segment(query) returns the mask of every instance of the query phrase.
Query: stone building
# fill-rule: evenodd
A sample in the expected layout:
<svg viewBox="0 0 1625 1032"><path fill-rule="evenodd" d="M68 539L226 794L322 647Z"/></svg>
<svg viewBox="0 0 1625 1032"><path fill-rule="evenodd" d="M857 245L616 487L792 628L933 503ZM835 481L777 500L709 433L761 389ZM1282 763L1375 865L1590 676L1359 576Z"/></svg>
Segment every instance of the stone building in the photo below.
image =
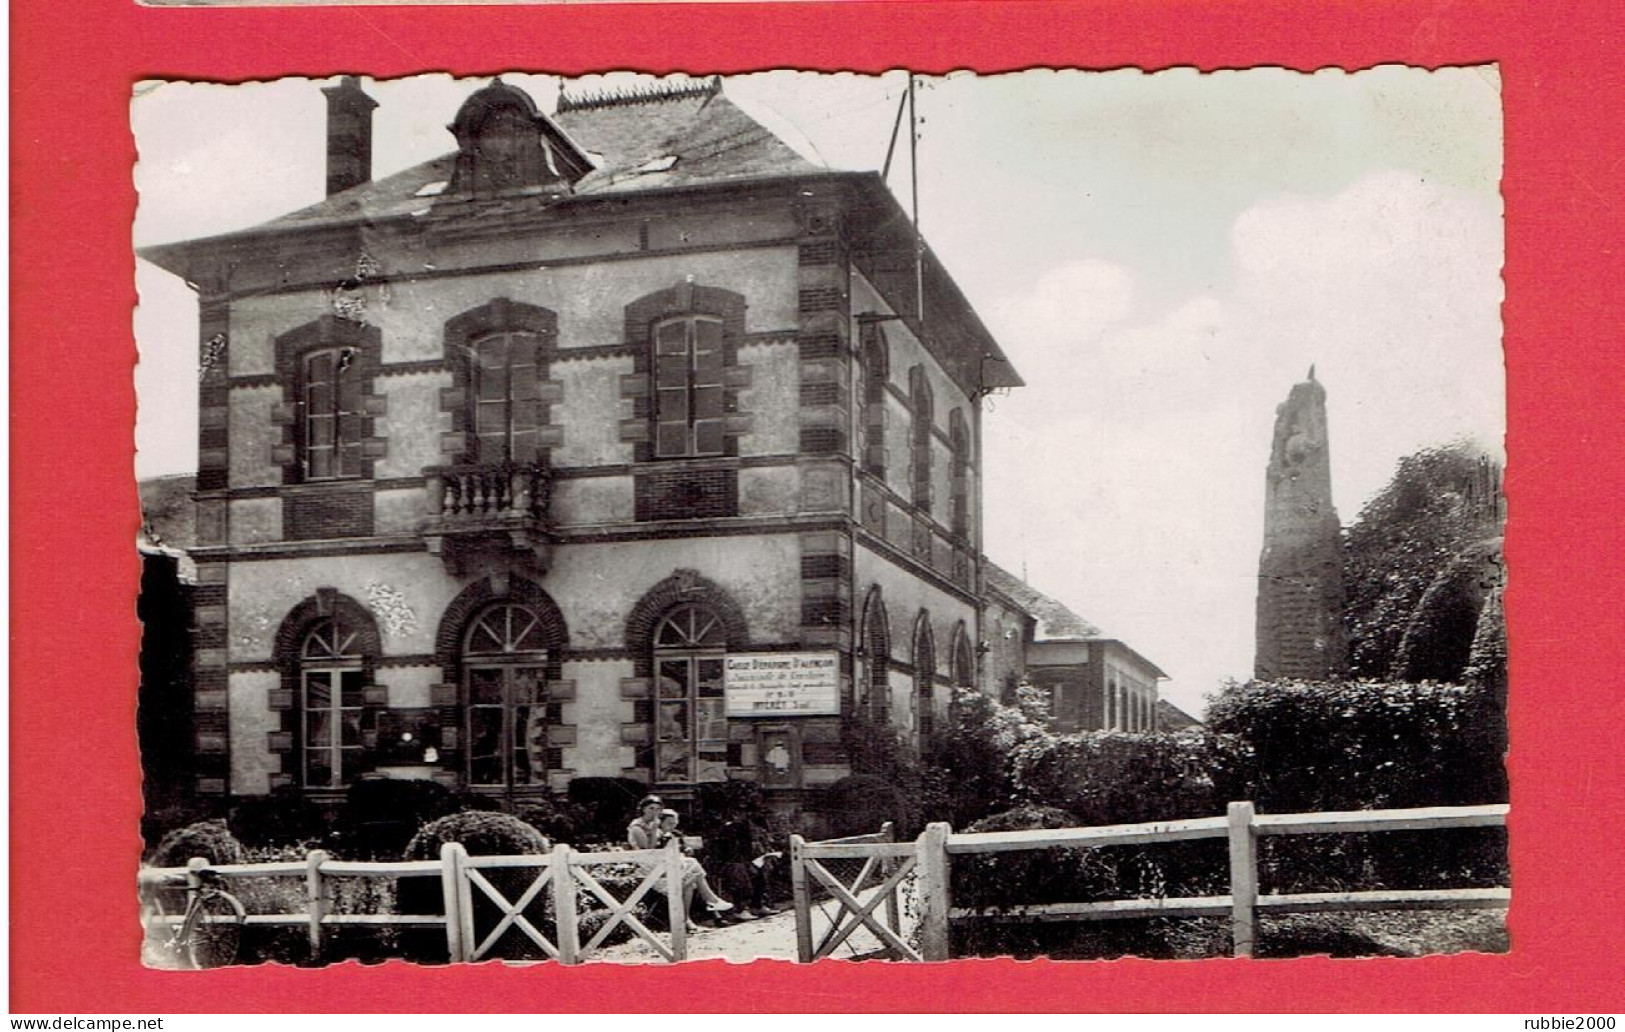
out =
<svg viewBox="0 0 1625 1032"><path fill-rule="evenodd" d="M455 151L379 181L370 180L371 100L352 79L328 88L328 198L252 229L142 250L198 292L201 360L191 719L197 792L253 796L286 786L331 799L364 772L433 780L514 802L585 777L631 778L680 800L710 781L753 779L785 810L850 772L841 742L843 720L886 720L917 740L945 716L950 686L979 683L982 396L1020 379L875 173L833 173L806 161L729 101L716 80L628 95L563 97L551 116L500 79L470 95L451 124Z"/></svg>
<svg viewBox="0 0 1625 1032"><path fill-rule="evenodd" d="M1255 677L1259 679L1292 678L1319 680L1336 679L1348 673L1347 638L1343 622L1344 593L1340 521L1332 501L1325 389L1315 378L1312 366L1305 381L1292 386L1287 399L1277 409L1270 460L1267 466L1264 541L1260 559L1256 617Z"/></svg>
<svg viewBox="0 0 1625 1032"><path fill-rule="evenodd" d="M1047 692L1053 724L1060 731L1095 730L1148 731L1160 730L1158 682L1168 677L1162 670L1120 639L1112 638L1056 600L988 561L983 564L986 603L985 626L989 634L987 672L990 687L1008 697L1021 680Z"/></svg>

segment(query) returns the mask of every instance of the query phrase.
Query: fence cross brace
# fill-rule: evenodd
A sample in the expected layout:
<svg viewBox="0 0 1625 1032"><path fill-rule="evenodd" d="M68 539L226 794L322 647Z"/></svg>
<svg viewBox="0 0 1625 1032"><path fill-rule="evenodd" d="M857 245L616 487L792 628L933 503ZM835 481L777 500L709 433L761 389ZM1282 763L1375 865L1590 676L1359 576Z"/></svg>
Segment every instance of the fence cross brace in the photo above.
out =
<svg viewBox="0 0 1625 1032"><path fill-rule="evenodd" d="M667 961L675 961L675 953L662 944L657 935L632 913L633 909L667 873L663 867L657 867L646 875L638 887L622 902L600 884L594 876L583 867L576 867L572 873L610 909L610 916L580 951L580 958L585 959L602 943L617 925L624 922L644 941L650 945Z"/></svg>
<svg viewBox="0 0 1625 1032"><path fill-rule="evenodd" d="M904 959L918 962L923 958L872 914L892 894L915 865L914 858L904 857L894 872L881 884L867 904L861 904L840 881L831 875L816 860L807 860L806 869L833 894L841 906L837 921L848 912L854 916L821 947L814 959L827 956L860 926L866 927L885 943L900 953Z"/></svg>
<svg viewBox="0 0 1625 1032"><path fill-rule="evenodd" d="M838 930L842 919L849 911L843 904L831 920L830 926L815 950L815 956L826 956L833 950L832 939ZM849 886L849 890L854 896L862 891L868 879L879 862L879 856L869 856L865 861L863 866Z"/></svg>
<svg viewBox="0 0 1625 1032"><path fill-rule="evenodd" d="M559 958L557 949L523 914L524 909L531 904L554 875L554 867L549 863L515 903L511 903L473 866L464 869L470 882L480 888L503 912L503 917L473 952L472 959L476 960L491 948L510 926L517 927L554 959Z"/></svg>

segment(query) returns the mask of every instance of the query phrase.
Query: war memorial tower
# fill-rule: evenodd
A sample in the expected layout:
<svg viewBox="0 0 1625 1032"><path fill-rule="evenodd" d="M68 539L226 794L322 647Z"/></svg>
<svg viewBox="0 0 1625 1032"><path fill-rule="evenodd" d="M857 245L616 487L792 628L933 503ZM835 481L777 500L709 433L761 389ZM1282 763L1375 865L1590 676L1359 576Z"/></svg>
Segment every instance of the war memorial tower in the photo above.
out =
<svg viewBox="0 0 1625 1032"><path fill-rule="evenodd" d="M1307 380L1293 386L1286 401L1277 408L1271 456L1267 470L1264 543L1260 561L1256 619L1255 678L1336 679L1347 674L1347 641L1342 619L1344 596L1338 517L1332 501L1324 389L1310 368Z"/></svg>

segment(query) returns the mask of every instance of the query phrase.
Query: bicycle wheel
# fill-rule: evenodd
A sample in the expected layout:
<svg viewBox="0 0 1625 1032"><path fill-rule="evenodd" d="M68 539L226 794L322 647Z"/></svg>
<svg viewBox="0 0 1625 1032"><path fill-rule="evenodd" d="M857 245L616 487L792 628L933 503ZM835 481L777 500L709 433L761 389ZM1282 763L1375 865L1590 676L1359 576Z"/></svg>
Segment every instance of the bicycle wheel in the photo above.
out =
<svg viewBox="0 0 1625 1032"><path fill-rule="evenodd" d="M233 963L237 957L245 916L244 908L236 898L225 892L209 892L201 896L186 918L186 927L182 934L187 957L193 967L199 969L223 966Z"/></svg>

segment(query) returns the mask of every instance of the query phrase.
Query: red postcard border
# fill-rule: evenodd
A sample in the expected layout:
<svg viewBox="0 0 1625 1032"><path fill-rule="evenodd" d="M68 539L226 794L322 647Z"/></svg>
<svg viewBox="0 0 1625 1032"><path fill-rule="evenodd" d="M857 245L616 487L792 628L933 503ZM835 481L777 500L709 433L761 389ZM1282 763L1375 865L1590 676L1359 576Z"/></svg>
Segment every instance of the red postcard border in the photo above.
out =
<svg viewBox="0 0 1625 1032"><path fill-rule="evenodd" d="M1485 0L1167 0L395 7L144 9L124 0L12 0L12 370L11 1009L23 1012L728 1010L1447 1011L1619 1011L1625 909L1619 897L1625 824L1620 643L1625 602L1622 443L1615 417L1625 393L1621 343L1621 157L1625 150L1618 12L1610 0L1518 4ZM1498 62L1506 110L1507 298L1513 763L1514 948L1510 954L1401 960L1037 963L982 961L926 966L865 964L645 967L239 969L182 976L141 969L133 897L140 779L133 732L137 643L133 425L130 87L141 78L249 79L354 72L384 77L427 71L479 74L511 69L732 72L789 66L834 70L1077 67L1457 65Z"/></svg>

